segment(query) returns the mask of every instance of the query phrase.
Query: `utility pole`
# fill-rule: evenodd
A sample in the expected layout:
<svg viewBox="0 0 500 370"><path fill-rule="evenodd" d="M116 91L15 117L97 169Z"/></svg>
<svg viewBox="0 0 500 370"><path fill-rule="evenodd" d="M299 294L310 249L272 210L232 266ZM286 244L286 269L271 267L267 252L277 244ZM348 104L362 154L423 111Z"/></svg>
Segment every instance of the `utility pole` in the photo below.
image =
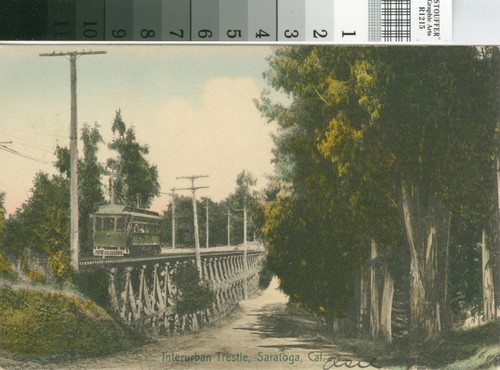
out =
<svg viewBox="0 0 500 370"><path fill-rule="evenodd" d="M79 215L78 204L78 180L77 157L77 143L78 139L77 126L77 86L76 88L77 78L76 61L79 56L85 55L106 54L106 51L86 51L78 52L57 53L56 52L50 53L38 54L42 57L49 56L60 56L69 57L70 65L71 100L71 118L70 141L70 210L71 214L70 231L70 244L71 264L74 270L78 272L79 248L79 242L78 219Z"/></svg>
<svg viewBox="0 0 500 370"><path fill-rule="evenodd" d="M199 235L197 215L197 211L196 198L195 194L196 190L204 188L208 188L208 186L204 186L196 187L194 185L194 181L199 178L210 177L207 175L195 175L189 176L177 177L177 179L190 179L192 187L188 188L179 188L176 190L189 190L192 192L193 214L194 223L195 241L196 263L200 278L200 280L202 279L201 256L200 248Z"/></svg>
<svg viewBox="0 0 500 370"><path fill-rule="evenodd" d="M234 211L243 211L243 244L246 245L247 243L247 211L246 202L243 209L234 209Z"/></svg>
<svg viewBox="0 0 500 370"><path fill-rule="evenodd" d="M206 248L209 248L209 200L207 197L206 202Z"/></svg>
<svg viewBox="0 0 500 370"><path fill-rule="evenodd" d="M243 234L244 235L243 242L243 265L245 273L244 284L243 288L244 294L244 299L248 299L248 283L246 279L246 275L248 270L248 261L247 240L247 212L246 201L245 201L243 209L237 209L234 211L243 211L244 224L243 227L244 227Z"/></svg>

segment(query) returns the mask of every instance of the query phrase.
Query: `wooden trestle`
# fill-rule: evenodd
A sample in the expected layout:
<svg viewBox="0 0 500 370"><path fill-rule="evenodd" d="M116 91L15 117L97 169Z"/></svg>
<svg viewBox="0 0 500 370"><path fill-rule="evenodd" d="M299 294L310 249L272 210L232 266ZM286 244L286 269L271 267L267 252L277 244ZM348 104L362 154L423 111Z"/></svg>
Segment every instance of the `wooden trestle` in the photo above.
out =
<svg viewBox="0 0 500 370"><path fill-rule="evenodd" d="M131 325L153 328L159 335L194 330L208 323L213 322L227 315L245 296L249 296L257 290L262 261L264 257L264 250L260 245L251 242L247 246L247 269L245 269L243 246L202 249L202 275L215 294L215 300L211 306L192 314L179 315L174 311L179 293L172 279L177 268L195 260L195 249L178 249L153 257L115 258L82 258L79 265L81 270L90 270L98 267L105 268L109 273L109 292L111 307L126 322Z"/></svg>

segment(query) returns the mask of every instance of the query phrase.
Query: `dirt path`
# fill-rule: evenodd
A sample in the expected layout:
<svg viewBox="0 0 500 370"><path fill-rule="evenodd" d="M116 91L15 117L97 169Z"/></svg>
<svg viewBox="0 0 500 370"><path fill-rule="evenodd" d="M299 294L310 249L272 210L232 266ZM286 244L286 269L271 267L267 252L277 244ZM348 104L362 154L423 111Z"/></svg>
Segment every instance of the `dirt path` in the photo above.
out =
<svg viewBox="0 0 500 370"><path fill-rule="evenodd" d="M167 368L230 369L257 369L261 368L294 369L321 369L330 356L335 355L344 359L351 358L348 354L341 353L337 347L327 342L313 330L314 320L308 316L294 316L291 324L286 313L288 298L277 289L277 281L273 280L269 288L260 294L240 303L240 309L214 327L207 328L195 333L170 337L161 337L154 343L146 345L132 352L96 359L79 360L78 362L60 364L50 368L127 369L163 369ZM191 361L185 361L186 357L192 357Z"/></svg>

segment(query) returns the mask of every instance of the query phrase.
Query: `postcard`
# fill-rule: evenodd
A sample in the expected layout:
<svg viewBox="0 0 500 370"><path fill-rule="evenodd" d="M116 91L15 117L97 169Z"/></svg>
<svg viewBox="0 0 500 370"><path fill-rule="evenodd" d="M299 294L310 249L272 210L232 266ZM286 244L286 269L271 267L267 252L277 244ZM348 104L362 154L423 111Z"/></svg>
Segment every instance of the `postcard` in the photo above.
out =
<svg viewBox="0 0 500 370"><path fill-rule="evenodd" d="M498 73L500 53L498 47L280 45L38 44L0 45L0 295L0 369L23 368L161 369L165 368L234 369L433 368L471 369L500 367L498 225L499 194Z"/></svg>

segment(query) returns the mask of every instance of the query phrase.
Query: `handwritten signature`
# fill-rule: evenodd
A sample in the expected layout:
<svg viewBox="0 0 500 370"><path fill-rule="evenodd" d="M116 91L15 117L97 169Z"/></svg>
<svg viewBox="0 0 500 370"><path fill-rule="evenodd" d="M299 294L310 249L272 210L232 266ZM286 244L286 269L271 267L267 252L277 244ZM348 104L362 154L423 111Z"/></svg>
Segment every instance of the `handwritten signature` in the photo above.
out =
<svg viewBox="0 0 500 370"><path fill-rule="evenodd" d="M348 359L344 359L336 355L331 355L326 361L323 365L323 370L327 370L333 367L343 367L352 368L357 367L362 368L366 368L371 366L375 368L381 368L375 365L376 358L371 359L368 363L361 361L355 361Z"/></svg>

